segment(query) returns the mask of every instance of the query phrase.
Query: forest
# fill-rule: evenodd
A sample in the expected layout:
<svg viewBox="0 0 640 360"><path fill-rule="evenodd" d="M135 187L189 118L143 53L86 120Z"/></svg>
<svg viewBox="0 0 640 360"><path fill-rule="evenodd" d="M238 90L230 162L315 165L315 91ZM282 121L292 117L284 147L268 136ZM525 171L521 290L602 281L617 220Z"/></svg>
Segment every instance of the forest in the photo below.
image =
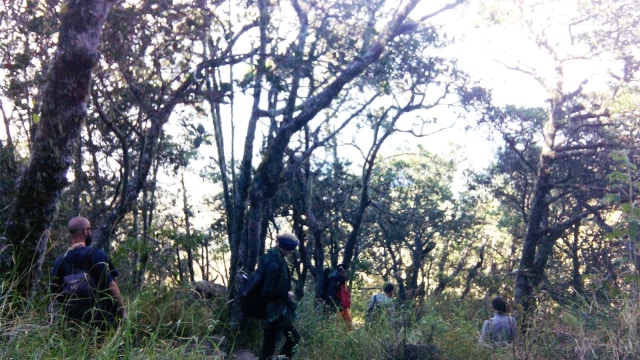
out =
<svg viewBox="0 0 640 360"><path fill-rule="evenodd" d="M253 271L279 233L293 233L301 240L298 249L288 258L297 302L301 359L637 359L640 348L640 209L636 207L640 185L640 2L628 0L435 0L269 0L12 0L0 4L0 207L0 350L6 358L254 359L261 345L260 324L243 316L237 303L240 274ZM72 335L55 326L50 317L49 275L54 259L69 247L68 220L77 215L91 220L93 244L108 254L120 272L118 282L129 311L129 321L106 336L89 330ZM316 310L323 272L340 264L349 266L355 330L349 331ZM490 300L503 295L518 321L518 338L509 348L495 349L477 344L482 321L491 316ZM364 325L365 303L387 283L395 284L398 321L375 329ZM451 128L476 136L484 141L435 150ZM486 34L492 71L472 43ZM509 103L517 97L530 102Z"/></svg>

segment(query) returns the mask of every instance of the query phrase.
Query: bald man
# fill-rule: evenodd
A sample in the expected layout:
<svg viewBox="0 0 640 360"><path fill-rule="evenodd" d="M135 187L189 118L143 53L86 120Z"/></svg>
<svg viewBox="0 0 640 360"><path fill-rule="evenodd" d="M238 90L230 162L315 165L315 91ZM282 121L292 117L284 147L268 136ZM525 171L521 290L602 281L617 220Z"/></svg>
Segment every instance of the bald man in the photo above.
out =
<svg viewBox="0 0 640 360"><path fill-rule="evenodd" d="M68 222L68 227L71 237L71 245L67 251L55 260L51 272L52 283L51 288L52 294L56 294L56 300L61 304L65 320L95 325L102 328L106 328L115 325L116 317L120 316L125 321L128 317L121 293L115 279L120 274L112 266L106 255L102 250L89 246L91 242L91 226L89 220L83 217L74 217ZM92 292L93 296L77 298L78 297L68 298L63 292L65 278L79 270L84 270L90 275Z"/></svg>

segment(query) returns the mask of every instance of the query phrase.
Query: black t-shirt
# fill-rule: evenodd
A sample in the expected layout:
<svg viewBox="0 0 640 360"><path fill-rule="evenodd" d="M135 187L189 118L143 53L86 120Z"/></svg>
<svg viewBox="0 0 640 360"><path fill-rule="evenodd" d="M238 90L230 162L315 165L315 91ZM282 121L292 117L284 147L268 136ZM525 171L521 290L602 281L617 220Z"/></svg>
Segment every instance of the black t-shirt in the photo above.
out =
<svg viewBox="0 0 640 360"><path fill-rule="evenodd" d="M89 273L95 299L82 299L71 301L64 300L63 309L69 318L86 322L103 322L112 323L117 313L117 305L107 290L113 279L119 275L118 271L114 268L107 256L102 250L90 247L80 247L66 251L56 259L51 270L51 292L58 295L63 289L63 278L77 269L83 269Z"/></svg>
<svg viewBox="0 0 640 360"><path fill-rule="evenodd" d="M89 272L93 280L97 290L102 291L106 290L115 277L120 274L113 266L104 252L99 249L85 246L70 250L60 256L55 260L51 271L51 275L53 282L59 285L62 283L62 279L66 274L61 266L63 260L72 267L82 268L86 264ZM61 273L57 273L60 269Z"/></svg>

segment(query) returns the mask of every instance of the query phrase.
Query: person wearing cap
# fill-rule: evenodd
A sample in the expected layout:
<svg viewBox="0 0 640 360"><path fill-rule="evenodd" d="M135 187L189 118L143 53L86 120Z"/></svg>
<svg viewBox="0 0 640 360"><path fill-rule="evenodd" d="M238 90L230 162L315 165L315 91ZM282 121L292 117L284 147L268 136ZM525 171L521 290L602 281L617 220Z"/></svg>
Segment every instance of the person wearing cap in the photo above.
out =
<svg viewBox="0 0 640 360"><path fill-rule="evenodd" d="M337 310L340 317L343 321L349 331L353 329L352 324L352 317L350 313L351 297L349 289L347 285L348 276L348 267L344 264L339 264L336 269L329 277L329 282L327 294L328 305Z"/></svg>
<svg viewBox="0 0 640 360"><path fill-rule="evenodd" d="M497 296L492 301L492 307L494 311L494 316L490 319L484 321L479 340L480 344L485 344L501 346L506 346L512 343L516 336L517 332L516 319L513 317L508 315L508 306L503 297Z"/></svg>
<svg viewBox="0 0 640 360"><path fill-rule="evenodd" d="M128 317L120 290L114 278L120 274L113 266L105 253L101 250L91 246L91 226L88 219L79 216L71 219L67 225L71 236L71 245L64 253L55 259L51 272L52 281L50 287L56 306L61 307L65 322L73 322L93 325L103 329L114 326L118 315L125 321ZM91 279L90 283L94 297L90 299L64 299L62 295L64 277L71 274L76 269L82 269L88 273Z"/></svg>
<svg viewBox="0 0 640 360"><path fill-rule="evenodd" d="M298 239L294 234L284 233L276 236L277 244L266 252L261 261L264 270L264 284L262 288L262 293L267 302L267 315L264 321L264 334L260 360L271 359L274 354L277 340L280 334L284 335L285 342L280 351L279 359L290 359L298 350L298 344L300 340L300 335L293 325L295 317L296 304L294 294L291 290L291 274L286 262L285 257L295 251L299 243Z"/></svg>

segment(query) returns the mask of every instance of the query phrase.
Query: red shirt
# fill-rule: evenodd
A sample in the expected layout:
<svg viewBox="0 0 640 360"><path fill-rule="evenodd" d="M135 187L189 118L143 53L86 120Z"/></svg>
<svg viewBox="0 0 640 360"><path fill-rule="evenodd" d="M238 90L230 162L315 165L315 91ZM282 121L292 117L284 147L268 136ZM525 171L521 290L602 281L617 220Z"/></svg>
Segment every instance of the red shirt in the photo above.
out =
<svg viewBox="0 0 640 360"><path fill-rule="evenodd" d="M336 297L340 300L341 304L342 309L349 309L351 304L351 300L350 293L345 283L339 285L336 293Z"/></svg>

